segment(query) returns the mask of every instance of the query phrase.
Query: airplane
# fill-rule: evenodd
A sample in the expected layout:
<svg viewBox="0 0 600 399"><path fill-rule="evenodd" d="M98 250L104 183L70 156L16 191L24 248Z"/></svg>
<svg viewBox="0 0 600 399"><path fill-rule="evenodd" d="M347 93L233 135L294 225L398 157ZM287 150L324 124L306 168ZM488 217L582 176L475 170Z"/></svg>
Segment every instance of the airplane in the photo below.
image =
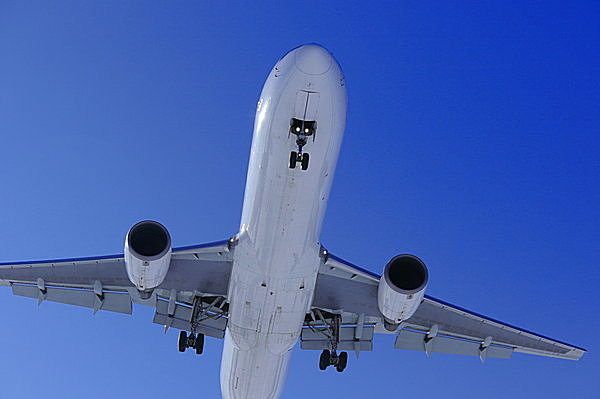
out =
<svg viewBox="0 0 600 399"><path fill-rule="evenodd" d="M178 350L203 353L205 336L224 339L220 377L222 397L228 399L275 399L281 396L293 347L300 341L300 349L320 351L317 364L321 371L331 367L342 373L348 364L348 352L372 351L375 333L395 334L394 348L426 352L428 356L435 352L476 356L483 361L488 358L510 358L514 352L576 360L580 359L586 349L540 335L471 311L425 294L428 282L428 269L417 256L406 254L397 255L387 263L381 276L340 258L321 245L319 238L345 128L347 98L344 77L340 65L328 50L318 44L306 44L293 49L278 61L270 72L258 101L239 233L229 239L200 245L172 248L169 231L159 222L147 220L135 224L126 234L123 254L69 259L0 263L0 285L10 286L14 295L90 308L95 313L100 310L132 314L132 303L155 307L154 323L179 330Z"/></svg>

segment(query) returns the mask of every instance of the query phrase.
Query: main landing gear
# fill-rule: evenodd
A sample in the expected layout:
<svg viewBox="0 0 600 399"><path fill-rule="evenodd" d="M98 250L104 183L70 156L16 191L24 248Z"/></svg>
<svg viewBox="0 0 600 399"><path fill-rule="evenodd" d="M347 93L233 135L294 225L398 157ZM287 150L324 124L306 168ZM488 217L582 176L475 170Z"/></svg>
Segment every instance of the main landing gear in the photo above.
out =
<svg viewBox="0 0 600 399"><path fill-rule="evenodd" d="M205 337L202 333L197 333L202 315L205 313L207 308L203 308L200 297L195 297L192 306L192 313L190 323L191 331L189 336L186 331L180 331L178 342L178 348L179 352L184 352L188 348L194 348L197 355L199 355L203 353ZM212 303L209 308L217 304L219 297L217 297Z"/></svg>
<svg viewBox="0 0 600 399"><path fill-rule="evenodd" d="M197 355L203 354L204 344L204 335L199 333L197 334L192 333L188 336L186 331L180 331L178 343L178 348L179 352L184 352L188 348L194 348Z"/></svg>
<svg viewBox="0 0 600 399"><path fill-rule="evenodd" d="M319 316L325 324L329 324L331 333L329 338L331 350L325 348L322 352L319 359L319 370L325 370L330 366L334 366L338 372L343 372L347 366L348 358L347 352L343 352L337 353L338 345L340 341L341 317L340 315L333 315L331 323L326 323L320 312L319 311Z"/></svg>
<svg viewBox="0 0 600 399"><path fill-rule="evenodd" d="M326 368L330 366L334 366L338 372L343 372L347 366L348 356L347 352L342 352L338 355L335 350L331 353L328 349L322 350L319 360L319 370L326 370Z"/></svg>
<svg viewBox="0 0 600 399"><path fill-rule="evenodd" d="M316 135L315 136L316 128L316 121L308 121L292 118L290 122L290 128L288 136L292 134L297 135L296 144L298 147L298 151L291 151L290 158L289 168L294 169L296 165L300 161L302 170L307 170L309 163L309 153L303 153L303 148L307 143L308 137L312 136L314 142Z"/></svg>

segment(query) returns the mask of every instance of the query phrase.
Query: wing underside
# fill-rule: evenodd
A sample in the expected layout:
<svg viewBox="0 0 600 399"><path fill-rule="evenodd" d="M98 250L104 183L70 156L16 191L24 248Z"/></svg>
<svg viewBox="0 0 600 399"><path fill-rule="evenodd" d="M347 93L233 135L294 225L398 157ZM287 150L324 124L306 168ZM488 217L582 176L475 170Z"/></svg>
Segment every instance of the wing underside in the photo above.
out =
<svg viewBox="0 0 600 399"><path fill-rule="evenodd" d="M90 308L94 313L101 310L132 314L132 302L156 307L154 323L187 331L192 330L221 339L226 328L228 307L226 299L232 261L228 240L213 243L174 249L171 266L165 279L149 300L142 300L126 275L123 255L30 262L0 263L0 285L10 286L15 295L37 299L38 303L50 301ZM508 358L515 352L570 359L578 359L585 353L584 349L507 324L426 295L415 314L401 325L396 334L395 348L403 349L479 356L482 360L488 357ZM378 276L330 254L322 259L311 312L307 316L301 337L302 349L330 349L333 338L332 329L338 322L337 344L340 350L371 351L374 333L391 333L383 328L377 301Z"/></svg>
<svg viewBox="0 0 600 399"><path fill-rule="evenodd" d="M434 352L479 356L483 360L488 357L508 358L515 352L577 360L585 353L584 349L511 325L426 295L419 307L413 316L401 324L398 330L392 333L396 334L395 348L424 351L429 355ZM317 310L341 315L342 328L354 329L353 340L359 342L363 340L362 334L365 328L373 328L374 332L390 333L382 327L383 319L378 308L377 299L378 275L356 266L333 255L329 254L321 263L313 307ZM320 324L324 330L327 325L327 318L322 322L308 321L305 328L310 330L310 325ZM327 339L322 339L320 349L326 349L330 343ZM366 336L364 340L368 341L373 339ZM370 344L359 344L367 348Z"/></svg>
<svg viewBox="0 0 600 399"><path fill-rule="evenodd" d="M150 299L142 299L127 276L123 255L117 255L83 258L28 262L0 263L0 285L10 286L14 295L37 299L38 303L49 301L89 308L95 313L102 310L128 314L132 314L132 302L155 307L156 311L153 321L158 324L183 330L194 331L218 338L223 337L227 319L226 297L231 269L231 255L227 240L212 243L173 249L172 258L169 270L162 284L157 287Z"/></svg>

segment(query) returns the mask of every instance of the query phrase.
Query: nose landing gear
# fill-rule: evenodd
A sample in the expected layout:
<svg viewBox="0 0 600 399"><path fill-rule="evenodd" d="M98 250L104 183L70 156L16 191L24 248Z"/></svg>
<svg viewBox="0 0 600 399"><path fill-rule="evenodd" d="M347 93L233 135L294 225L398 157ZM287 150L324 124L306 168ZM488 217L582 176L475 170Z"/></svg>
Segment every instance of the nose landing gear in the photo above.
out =
<svg viewBox="0 0 600 399"><path fill-rule="evenodd" d="M289 168L293 170L296 166L297 162L301 162L301 168L302 170L306 170L308 169L309 159L309 154L300 152L292 151L290 154L290 159Z"/></svg>
<svg viewBox="0 0 600 399"><path fill-rule="evenodd" d="M309 153L303 153L303 148L307 143L308 137L312 136L314 142L316 135L316 121L308 121L292 118L290 124L290 128L288 136L292 134L297 135L296 144L298 147L298 151L292 151L290 155L290 160L289 167L293 170L296 166L297 162L301 162L302 170L307 170L309 162Z"/></svg>

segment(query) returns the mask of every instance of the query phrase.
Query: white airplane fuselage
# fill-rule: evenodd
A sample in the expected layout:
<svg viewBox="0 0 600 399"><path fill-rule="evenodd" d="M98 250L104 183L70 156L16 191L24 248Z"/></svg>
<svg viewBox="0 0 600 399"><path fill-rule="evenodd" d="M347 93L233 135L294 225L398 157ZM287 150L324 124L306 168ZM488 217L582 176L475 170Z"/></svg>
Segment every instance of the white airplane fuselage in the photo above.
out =
<svg viewBox="0 0 600 399"><path fill-rule="evenodd" d="M234 260L229 288L229 319L225 337L221 367L221 388L224 399L270 399L280 397L283 388L292 349L299 337L306 313L310 310L320 259L319 237L345 126L346 110L346 92L340 66L328 51L317 45L304 45L289 52L273 68L263 88L257 108L240 229L233 256ZM310 156L307 170L303 170L300 161L295 168L290 168L290 153L298 150L297 135L290 133L291 118L316 122L316 132L307 138L302 150Z"/></svg>

